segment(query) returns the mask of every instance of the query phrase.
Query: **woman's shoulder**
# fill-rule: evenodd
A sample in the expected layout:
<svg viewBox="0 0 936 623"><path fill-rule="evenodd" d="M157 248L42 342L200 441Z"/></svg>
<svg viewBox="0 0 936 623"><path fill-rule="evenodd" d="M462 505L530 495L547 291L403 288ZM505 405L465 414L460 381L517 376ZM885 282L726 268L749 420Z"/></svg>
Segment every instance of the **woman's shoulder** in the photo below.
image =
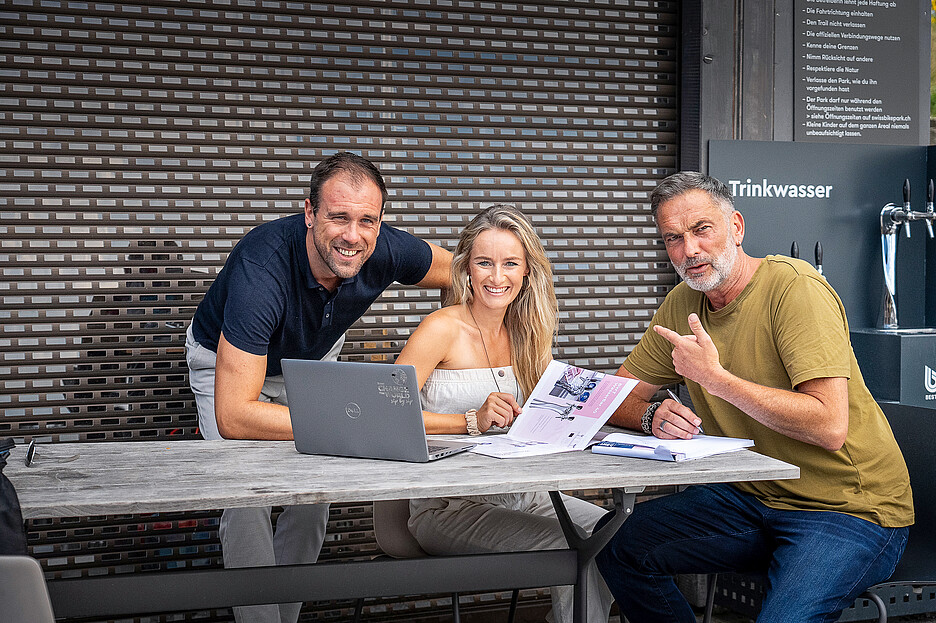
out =
<svg viewBox="0 0 936 623"><path fill-rule="evenodd" d="M455 305L441 308L427 315L419 324L418 330L423 333L427 333L437 337L452 336L456 334L464 323L461 313L460 306Z"/></svg>

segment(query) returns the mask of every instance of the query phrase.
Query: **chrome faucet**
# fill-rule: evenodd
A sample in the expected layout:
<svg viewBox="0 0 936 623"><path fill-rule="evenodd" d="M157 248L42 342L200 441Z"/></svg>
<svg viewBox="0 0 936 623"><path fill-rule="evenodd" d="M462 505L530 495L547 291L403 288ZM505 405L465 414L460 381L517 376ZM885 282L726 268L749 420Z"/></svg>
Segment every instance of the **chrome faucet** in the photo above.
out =
<svg viewBox="0 0 936 623"><path fill-rule="evenodd" d="M882 255L885 287L883 328L897 328L896 289L896 260L897 234L903 225L907 239L911 237L910 222L924 219L930 239L934 237L932 221L936 218L934 211L934 182L930 178L928 186L926 207L925 211L912 211L910 204L910 180L905 178L903 189L903 205L899 207L890 202L881 209L880 218Z"/></svg>

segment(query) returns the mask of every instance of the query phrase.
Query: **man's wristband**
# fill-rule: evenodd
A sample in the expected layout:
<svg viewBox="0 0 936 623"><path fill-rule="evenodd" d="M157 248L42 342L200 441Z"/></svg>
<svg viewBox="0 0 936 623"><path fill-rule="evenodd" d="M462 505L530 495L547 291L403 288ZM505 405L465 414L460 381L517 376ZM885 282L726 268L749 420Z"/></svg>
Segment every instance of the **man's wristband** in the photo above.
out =
<svg viewBox="0 0 936 623"><path fill-rule="evenodd" d="M466 425L469 435L475 436L482 434L478 427L477 413L477 409L470 409L465 413Z"/></svg>
<svg viewBox="0 0 936 623"><path fill-rule="evenodd" d="M662 403L660 402L652 402L647 408L644 414L642 415L640 424L643 432L649 435L653 435L652 426L653 417L656 411Z"/></svg>

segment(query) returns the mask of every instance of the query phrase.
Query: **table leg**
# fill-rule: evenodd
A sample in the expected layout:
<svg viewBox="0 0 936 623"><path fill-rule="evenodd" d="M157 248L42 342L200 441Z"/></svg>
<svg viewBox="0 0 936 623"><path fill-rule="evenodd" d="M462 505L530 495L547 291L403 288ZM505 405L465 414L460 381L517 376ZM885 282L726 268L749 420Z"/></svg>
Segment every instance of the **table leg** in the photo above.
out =
<svg viewBox="0 0 936 623"><path fill-rule="evenodd" d="M555 490L549 493L561 527L570 549L577 552L577 569L574 590L573 623L587 623L586 577L588 564L609 541L633 510L636 494L643 491L644 487L612 489L615 516L606 524L589 536L583 529L572 521L559 493Z"/></svg>

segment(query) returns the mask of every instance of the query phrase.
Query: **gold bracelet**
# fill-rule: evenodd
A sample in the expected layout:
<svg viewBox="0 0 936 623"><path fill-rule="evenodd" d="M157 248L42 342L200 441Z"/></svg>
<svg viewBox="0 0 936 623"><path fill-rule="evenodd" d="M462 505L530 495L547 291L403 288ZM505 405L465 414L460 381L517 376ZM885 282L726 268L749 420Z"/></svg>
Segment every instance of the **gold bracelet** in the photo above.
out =
<svg viewBox="0 0 936 623"><path fill-rule="evenodd" d="M465 414L466 424L469 435L475 436L482 434L478 427L477 413L477 409L469 409Z"/></svg>

